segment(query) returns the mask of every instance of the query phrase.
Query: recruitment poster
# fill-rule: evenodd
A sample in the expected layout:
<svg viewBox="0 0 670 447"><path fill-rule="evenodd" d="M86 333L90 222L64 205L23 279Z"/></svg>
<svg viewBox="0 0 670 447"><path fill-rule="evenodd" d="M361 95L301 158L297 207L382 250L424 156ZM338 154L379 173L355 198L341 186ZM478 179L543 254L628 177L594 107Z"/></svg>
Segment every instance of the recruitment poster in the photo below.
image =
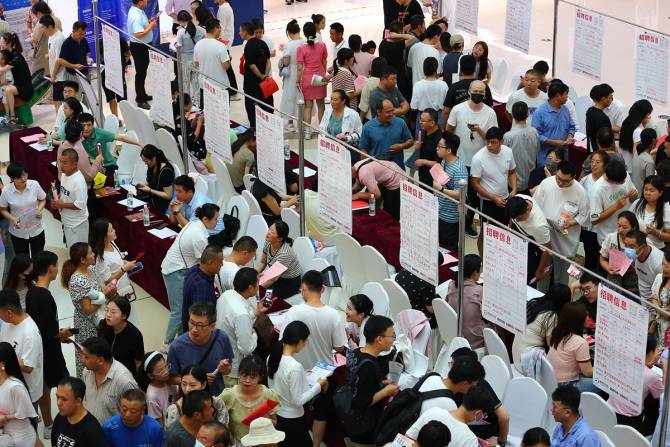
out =
<svg viewBox="0 0 670 447"><path fill-rule="evenodd" d="M484 318L516 334L521 335L525 334L526 324L527 290L526 284L527 272L527 241L507 230L490 224L484 224L484 231L483 277L484 275L482 310L482 314Z"/></svg>
<svg viewBox="0 0 670 447"><path fill-rule="evenodd" d="M204 94L205 143L207 148L217 154L227 163L232 163L233 161L230 139L229 99L227 90L221 87L216 83L204 78L202 87Z"/></svg>
<svg viewBox="0 0 670 447"><path fill-rule="evenodd" d="M256 106L256 131L257 153L257 166L259 179L268 186L281 194L286 194L286 184L284 168L283 133L283 120L281 116L271 114Z"/></svg>
<svg viewBox="0 0 670 447"><path fill-rule="evenodd" d="M106 56L104 69L105 73L105 87L122 97L124 96L123 81L123 68L121 59L120 40L119 33L110 26L106 24L102 24L103 51Z"/></svg>
<svg viewBox="0 0 670 447"><path fill-rule="evenodd" d="M577 8L575 18L573 60L572 68L573 72L588 76L596 80L601 80L601 74L604 25L604 16L585 9Z"/></svg>
<svg viewBox="0 0 670 447"><path fill-rule="evenodd" d="M479 0L457 0L456 5L456 20L455 24L457 29L476 35L478 32L478 16Z"/></svg>
<svg viewBox="0 0 670 447"><path fill-rule="evenodd" d="M639 99L645 99L658 104L667 105L668 73L668 37L655 33L641 30L636 33L636 60L634 64L636 72L635 87L635 96Z"/></svg>
<svg viewBox="0 0 670 447"><path fill-rule="evenodd" d="M504 41L505 45L511 47L528 54L529 47L532 7L532 0L507 0L506 19L505 34Z"/></svg>
<svg viewBox="0 0 670 447"><path fill-rule="evenodd" d="M601 284L598 291L596 328L595 337L596 344L594 364L593 383L611 396L616 396L620 402L633 414L638 414L642 411L643 403L643 377L646 366L646 345L648 330L649 315L644 306L638 304L609 288Z"/></svg>
<svg viewBox="0 0 670 447"><path fill-rule="evenodd" d="M318 189L319 205L319 215L336 225L349 234L352 232L352 214L351 189L352 179L350 155L349 150L337 141L325 137L319 134L318 143L318 164L320 173Z"/></svg>
<svg viewBox="0 0 670 447"><path fill-rule="evenodd" d="M149 50L149 66L147 71L147 75L153 100L151 105L150 114L152 121L170 128L175 129L174 117L171 96L171 79L173 75L173 65L171 59L156 51Z"/></svg>
<svg viewBox="0 0 670 447"><path fill-rule="evenodd" d="M436 196L408 181L401 181L400 212L401 241L400 250L400 263L402 267L416 276L433 285L438 285L438 201Z"/></svg>

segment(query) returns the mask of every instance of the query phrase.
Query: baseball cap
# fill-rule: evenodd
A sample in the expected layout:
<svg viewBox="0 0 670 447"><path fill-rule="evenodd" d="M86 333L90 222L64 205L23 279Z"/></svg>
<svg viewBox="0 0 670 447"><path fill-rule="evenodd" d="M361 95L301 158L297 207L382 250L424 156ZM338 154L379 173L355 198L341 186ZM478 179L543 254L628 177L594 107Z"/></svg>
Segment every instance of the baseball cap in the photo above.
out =
<svg viewBox="0 0 670 447"><path fill-rule="evenodd" d="M450 46L453 47L463 47L464 43L464 39L462 35L458 34L455 34L451 36L450 41Z"/></svg>

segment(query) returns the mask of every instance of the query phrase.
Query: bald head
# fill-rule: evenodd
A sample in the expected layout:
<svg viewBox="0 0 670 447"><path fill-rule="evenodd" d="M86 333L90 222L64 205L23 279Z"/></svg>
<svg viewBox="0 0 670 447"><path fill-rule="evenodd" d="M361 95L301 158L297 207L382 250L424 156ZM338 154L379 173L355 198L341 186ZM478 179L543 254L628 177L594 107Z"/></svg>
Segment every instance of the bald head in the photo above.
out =
<svg viewBox="0 0 670 447"><path fill-rule="evenodd" d="M393 104L389 99L384 99L377 109L377 117L381 123L387 124L391 122L393 115L394 108Z"/></svg>
<svg viewBox="0 0 670 447"><path fill-rule="evenodd" d="M469 92L470 94L474 93L478 93L485 94L486 89L486 85L483 81L479 80L472 81L469 87Z"/></svg>

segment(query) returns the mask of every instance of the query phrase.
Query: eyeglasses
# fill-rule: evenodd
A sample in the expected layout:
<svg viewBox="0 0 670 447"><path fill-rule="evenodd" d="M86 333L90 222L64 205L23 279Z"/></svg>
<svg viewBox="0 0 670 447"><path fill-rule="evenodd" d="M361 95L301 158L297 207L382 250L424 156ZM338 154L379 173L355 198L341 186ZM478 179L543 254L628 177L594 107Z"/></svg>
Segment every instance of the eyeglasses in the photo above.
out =
<svg viewBox="0 0 670 447"><path fill-rule="evenodd" d="M436 147L444 149L449 149L449 147L445 145L438 144L439 145Z"/></svg>
<svg viewBox="0 0 670 447"><path fill-rule="evenodd" d="M393 335L383 335L382 338L391 338L395 340L398 337L395 334Z"/></svg>
<svg viewBox="0 0 670 447"><path fill-rule="evenodd" d="M189 327L191 327L197 329L203 329L209 327L209 326L214 323L206 323L208 324L202 323L198 323L191 320L189 320L188 323Z"/></svg>

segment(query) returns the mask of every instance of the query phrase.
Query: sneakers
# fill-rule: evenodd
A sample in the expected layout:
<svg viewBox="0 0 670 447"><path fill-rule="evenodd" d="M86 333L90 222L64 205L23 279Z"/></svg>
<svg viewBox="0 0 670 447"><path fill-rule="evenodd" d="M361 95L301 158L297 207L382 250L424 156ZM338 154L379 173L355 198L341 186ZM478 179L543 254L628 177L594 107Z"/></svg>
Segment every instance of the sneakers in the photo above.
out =
<svg viewBox="0 0 670 447"><path fill-rule="evenodd" d="M478 238L479 235L478 232L474 226L475 225L470 225L472 226L466 226L465 231L466 236L470 237L471 238Z"/></svg>
<svg viewBox="0 0 670 447"><path fill-rule="evenodd" d="M230 94L229 99L231 101L240 101L242 98L242 96L236 93L231 95Z"/></svg>
<svg viewBox="0 0 670 447"><path fill-rule="evenodd" d="M47 440L51 439L52 429L53 426L44 426L43 431L43 438Z"/></svg>

